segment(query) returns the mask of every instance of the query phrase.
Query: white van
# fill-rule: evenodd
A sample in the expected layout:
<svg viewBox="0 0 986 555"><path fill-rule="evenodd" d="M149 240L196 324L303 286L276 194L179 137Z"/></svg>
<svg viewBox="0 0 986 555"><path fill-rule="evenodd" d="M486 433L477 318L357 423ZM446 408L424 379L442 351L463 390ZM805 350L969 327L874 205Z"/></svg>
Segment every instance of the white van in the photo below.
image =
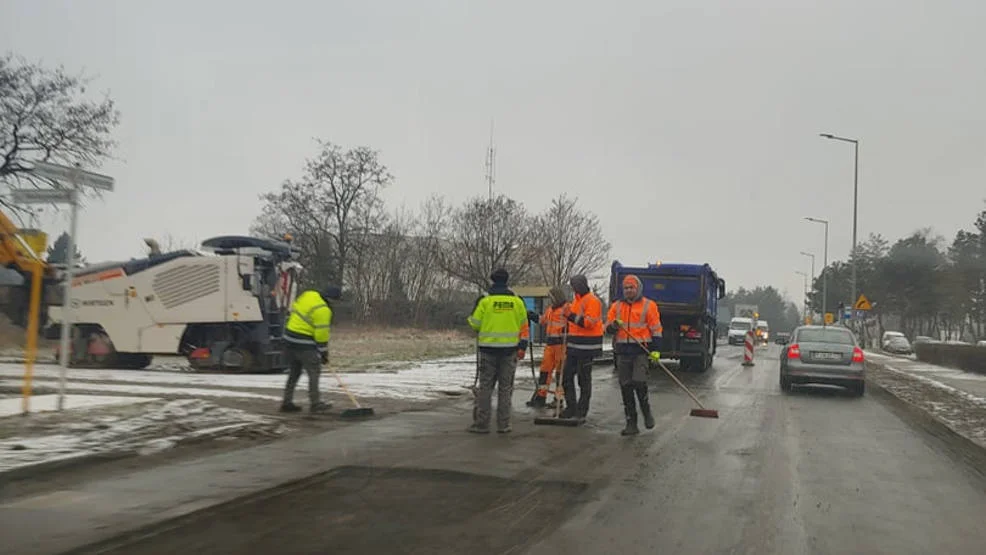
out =
<svg viewBox="0 0 986 555"><path fill-rule="evenodd" d="M751 318L741 317L735 317L731 319L729 326L727 339L729 345L742 345L745 341L746 332L753 330L753 321Z"/></svg>

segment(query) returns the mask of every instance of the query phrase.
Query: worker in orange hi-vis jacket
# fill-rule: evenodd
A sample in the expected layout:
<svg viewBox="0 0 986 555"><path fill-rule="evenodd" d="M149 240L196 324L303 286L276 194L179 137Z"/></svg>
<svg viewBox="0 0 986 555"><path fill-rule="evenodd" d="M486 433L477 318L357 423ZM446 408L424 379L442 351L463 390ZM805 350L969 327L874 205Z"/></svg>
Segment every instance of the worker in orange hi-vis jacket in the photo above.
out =
<svg viewBox="0 0 986 555"><path fill-rule="evenodd" d="M564 336L568 323L566 316L569 306L564 291L558 287L554 287L549 292L552 304L546 308L543 315L538 315L532 311L528 313L530 320L536 323L541 323L545 325L545 346L541 364L537 388L531 399L527 402L527 406L539 408L545 407L548 390L553 382L555 373L561 371L561 365L564 359Z"/></svg>
<svg viewBox="0 0 986 555"><path fill-rule="evenodd" d="M626 417L626 425L621 435L634 435L638 433L636 404L638 400L647 430L652 429L655 424L648 398L647 371L651 360L658 361L660 355L658 349L663 333L660 312L656 303L642 295L641 279L634 275L627 275L622 282L623 298L612 303L608 311L606 330L615 334L614 355L616 359L618 376ZM649 353L640 347L646 345Z"/></svg>
<svg viewBox="0 0 986 555"><path fill-rule="evenodd" d="M577 419L584 422L588 414L592 391L592 370L594 359L602 354L604 331L603 312L601 300L591 291L586 276L580 274L570 278L570 283L576 295L566 316L569 324L567 335L567 345L563 370L563 383L566 407L560 417L566 419ZM579 390L577 397L575 383L578 379Z"/></svg>

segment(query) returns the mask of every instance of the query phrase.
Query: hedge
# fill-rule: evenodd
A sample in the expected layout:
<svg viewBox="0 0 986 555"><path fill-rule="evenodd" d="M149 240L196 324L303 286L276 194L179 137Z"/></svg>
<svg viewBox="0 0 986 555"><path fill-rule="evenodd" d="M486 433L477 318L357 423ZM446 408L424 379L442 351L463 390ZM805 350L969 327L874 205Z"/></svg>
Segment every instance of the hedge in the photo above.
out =
<svg viewBox="0 0 986 555"><path fill-rule="evenodd" d="M922 362L956 368L975 373L986 374L986 347L971 345L919 342L914 345L914 350L917 359Z"/></svg>

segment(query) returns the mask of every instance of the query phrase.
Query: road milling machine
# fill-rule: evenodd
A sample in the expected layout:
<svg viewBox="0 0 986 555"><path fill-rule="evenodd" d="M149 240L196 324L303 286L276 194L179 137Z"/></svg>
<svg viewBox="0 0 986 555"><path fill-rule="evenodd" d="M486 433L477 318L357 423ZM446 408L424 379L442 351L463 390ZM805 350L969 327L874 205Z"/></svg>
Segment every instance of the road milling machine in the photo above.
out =
<svg viewBox="0 0 986 555"><path fill-rule="evenodd" d="M154 240L144 239L151 251L146 258L92 265L75 271L71 287L72 325L70 367L139 368L149 366L154 355L178 355L186 357L193 369L233 372L280 372L286 368L283 333L288 313L296 295L301 266L297 261L297 249L289 243L246 236L221 236L202 241L200 249L186 249L162 253ZM51 339L60 337L62 306L50 306L45 336Z"/></svg>

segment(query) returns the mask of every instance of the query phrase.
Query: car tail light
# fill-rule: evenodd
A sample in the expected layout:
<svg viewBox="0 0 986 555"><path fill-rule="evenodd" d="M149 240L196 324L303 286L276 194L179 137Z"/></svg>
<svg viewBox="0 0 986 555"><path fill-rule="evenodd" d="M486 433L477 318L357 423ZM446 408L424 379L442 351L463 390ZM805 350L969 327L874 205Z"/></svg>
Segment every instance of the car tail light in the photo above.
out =
<svg viewBox="0 0 986 555"><path fill-rule="evenodd" d="M800 358L801 354L800 352L800 348L798 344L791 344L788 349L787 358L790 359L796 359Z"/></svg>
<svg viewBox="0 0 986 555"><path fill-rule="evenodd" d="M188 355L188 358L194 360L202 360L210 358L211 354L210 349L206 347L202 347L194 350Z"/></svg>
<svg viewBox="0 0 986 555"><path fill-rule="evenodd" d="M853 353L852 362L856 363L857 362L864 362L864 354L862 350L858 347L854 347Z"/></svg>
<svg viewBox="0 0 986 555"><path fill-rule="evenodd" d="M689 339L699 339L702 335L700 330L695 328L691 328L686 332L685 337Z"/></svg>

